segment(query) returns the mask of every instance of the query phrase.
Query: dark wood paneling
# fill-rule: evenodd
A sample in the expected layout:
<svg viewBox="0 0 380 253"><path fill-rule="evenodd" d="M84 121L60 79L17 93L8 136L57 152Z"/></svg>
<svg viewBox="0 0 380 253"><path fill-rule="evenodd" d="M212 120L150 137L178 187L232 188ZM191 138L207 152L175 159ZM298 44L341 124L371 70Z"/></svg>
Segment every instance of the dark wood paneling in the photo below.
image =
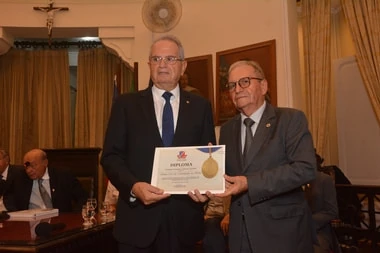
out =
<svg viewBox="0 0 380 253"><path fill-rule="evenodd" d="M81 182L85 181L90 182L92 177L93 184L92 188L89 192L89 194L98 199L99 179L99 154L101 150L100 148L75 148L71 149L43 149L47 154L48 159L50 167L71 169L70 170Z"/></svg>

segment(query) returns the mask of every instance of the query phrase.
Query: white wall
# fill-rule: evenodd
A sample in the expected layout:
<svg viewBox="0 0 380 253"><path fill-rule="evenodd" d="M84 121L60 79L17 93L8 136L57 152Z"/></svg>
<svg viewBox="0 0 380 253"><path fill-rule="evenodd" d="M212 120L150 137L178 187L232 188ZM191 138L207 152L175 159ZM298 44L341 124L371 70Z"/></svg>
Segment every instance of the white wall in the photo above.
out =
<svg viewBox="0 0 380 253"><path fill-rule="evenodd" d="M352 56L338 59L334 63L336 98L339 156L339 166L346 175L354 184L373 185L380 185L379 161L380 151L379 147L380 139L380 128L371 105L361 77L355 57Z"/></svg>
<svg viewBox="0 0 380 253"><path fill-rule="evenodd" d="M293 106L298 98L294 98L292 86L299 87L298 47L296 33L293 34L297 27L296 10L296 1L291 0L182 0L182 16L180 22L170 33L179 37L184 44L186 57L197 56L207 54L213 54L214 83L215 81L215 52L274 39L276 40L277 58L277 80L278 104L284 106ZM147 64L148 53L152 40L161 35L150 32L143 23L141 15L143 1L131 1L115 4L99 4L100 0L95 4L83 4L65 0L55 2L56 6L68 6L70 11L58 13L55 17L54 27L101 27L102 31L111 31L113 41L117 41L118 37L126 37L127 41L117 45L125 58L132 64L136 61L139 62L139 90L147 87L149 72ZM33 10L33 6L41 6L41 3L3 3L0 0L0 27L44 27L46 16ZM288 34L292 34L293 39Z"/></svg>

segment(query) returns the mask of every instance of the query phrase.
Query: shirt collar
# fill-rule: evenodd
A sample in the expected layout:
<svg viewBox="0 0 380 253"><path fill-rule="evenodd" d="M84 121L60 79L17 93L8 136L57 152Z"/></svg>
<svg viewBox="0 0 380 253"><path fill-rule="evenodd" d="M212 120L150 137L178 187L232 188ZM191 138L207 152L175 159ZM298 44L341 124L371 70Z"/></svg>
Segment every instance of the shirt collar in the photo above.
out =
<svg viewBox="0 0 380 253"><path fill-rule="evenodd" d="M162 89L157 88L154 84L152 87L152 93L155 98L158 98L163 99L162 95L163 95L164 91L165 92L167 91ZM168 92L170 92L174 95L172 96L174 99L178 99L179 97L179 91L180 93L179 85L178 85L172 90Z"/></svg>
<svg viewBox="0 0 380 253"><path fill-rule="evenodd" d="M8 165L1 175L2 175L3 178L1 179L6 180L7 178L8 172L9 166L10 165Z"/></svg>
<svg viewBox="0 0 380 253"><path fill-rule="evenodd" d="M47 180L49 180L50 179L48 171L48 167L47 166L44 174L42 177L42 179Z"/></svg>
<svg viewBox="0 0 380 253"><path fill-rule="evenodd" d="M266 106L266 101L264 101L263 105L258 108L258 110L256 110L252 115L251 114L249 118L250 118L256 123L254 124L258 124L261 119L262 116ZM241 113L241 121L244 122L244 119L248 117Z"/></svg>

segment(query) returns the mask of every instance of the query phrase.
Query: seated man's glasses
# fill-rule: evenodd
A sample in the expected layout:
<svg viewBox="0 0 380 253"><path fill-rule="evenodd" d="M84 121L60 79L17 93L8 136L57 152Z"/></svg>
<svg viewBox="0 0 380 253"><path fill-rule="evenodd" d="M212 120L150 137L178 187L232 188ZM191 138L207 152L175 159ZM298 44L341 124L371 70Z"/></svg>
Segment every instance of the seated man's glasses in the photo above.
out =
<svg viewBox="0 0 380 253"><path fill-rule="evenodd" d="M264 80L262 78L250 77L244 77L235 82L229 82L225 84L225 88L231 91L235 90L235 88L237 84L242 88L247 88L250 84L250 82L252 79L260 81Z"/></svg>
<svg viewBox="0 0 380 253"><path fill-rule="evenodd" d="M25 170L26 169L29 167L32 167L30 168L34 169L39 165L35 164L32 164L28 161L24 163Z"/></svg>
<svg viewBox="0 0 380 253"><path fill-rule="evenodd" d="M183 59L178 58L174 56L164 56L166 57L158 56L151 56L149 59L151 64L158 64L162 62L160 61L165 61L163 62L172 65L176 63L178 61L183 61Z"/></svg>

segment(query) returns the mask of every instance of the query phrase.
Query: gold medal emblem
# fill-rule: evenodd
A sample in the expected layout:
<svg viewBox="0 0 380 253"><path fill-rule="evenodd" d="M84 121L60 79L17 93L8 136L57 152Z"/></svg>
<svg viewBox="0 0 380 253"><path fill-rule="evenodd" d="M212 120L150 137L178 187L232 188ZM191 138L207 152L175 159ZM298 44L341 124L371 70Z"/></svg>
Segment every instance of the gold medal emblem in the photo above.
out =
<svg viewBox="0 0 380 253"><path fill-rule="evenodd" d="M213 149L209 148L209 158L207 158L204 162L202 166L202 173L204 177L208 178L212 178L217 175L218 169L218 165L216 161L212 157L212 150Z"/></svg>

